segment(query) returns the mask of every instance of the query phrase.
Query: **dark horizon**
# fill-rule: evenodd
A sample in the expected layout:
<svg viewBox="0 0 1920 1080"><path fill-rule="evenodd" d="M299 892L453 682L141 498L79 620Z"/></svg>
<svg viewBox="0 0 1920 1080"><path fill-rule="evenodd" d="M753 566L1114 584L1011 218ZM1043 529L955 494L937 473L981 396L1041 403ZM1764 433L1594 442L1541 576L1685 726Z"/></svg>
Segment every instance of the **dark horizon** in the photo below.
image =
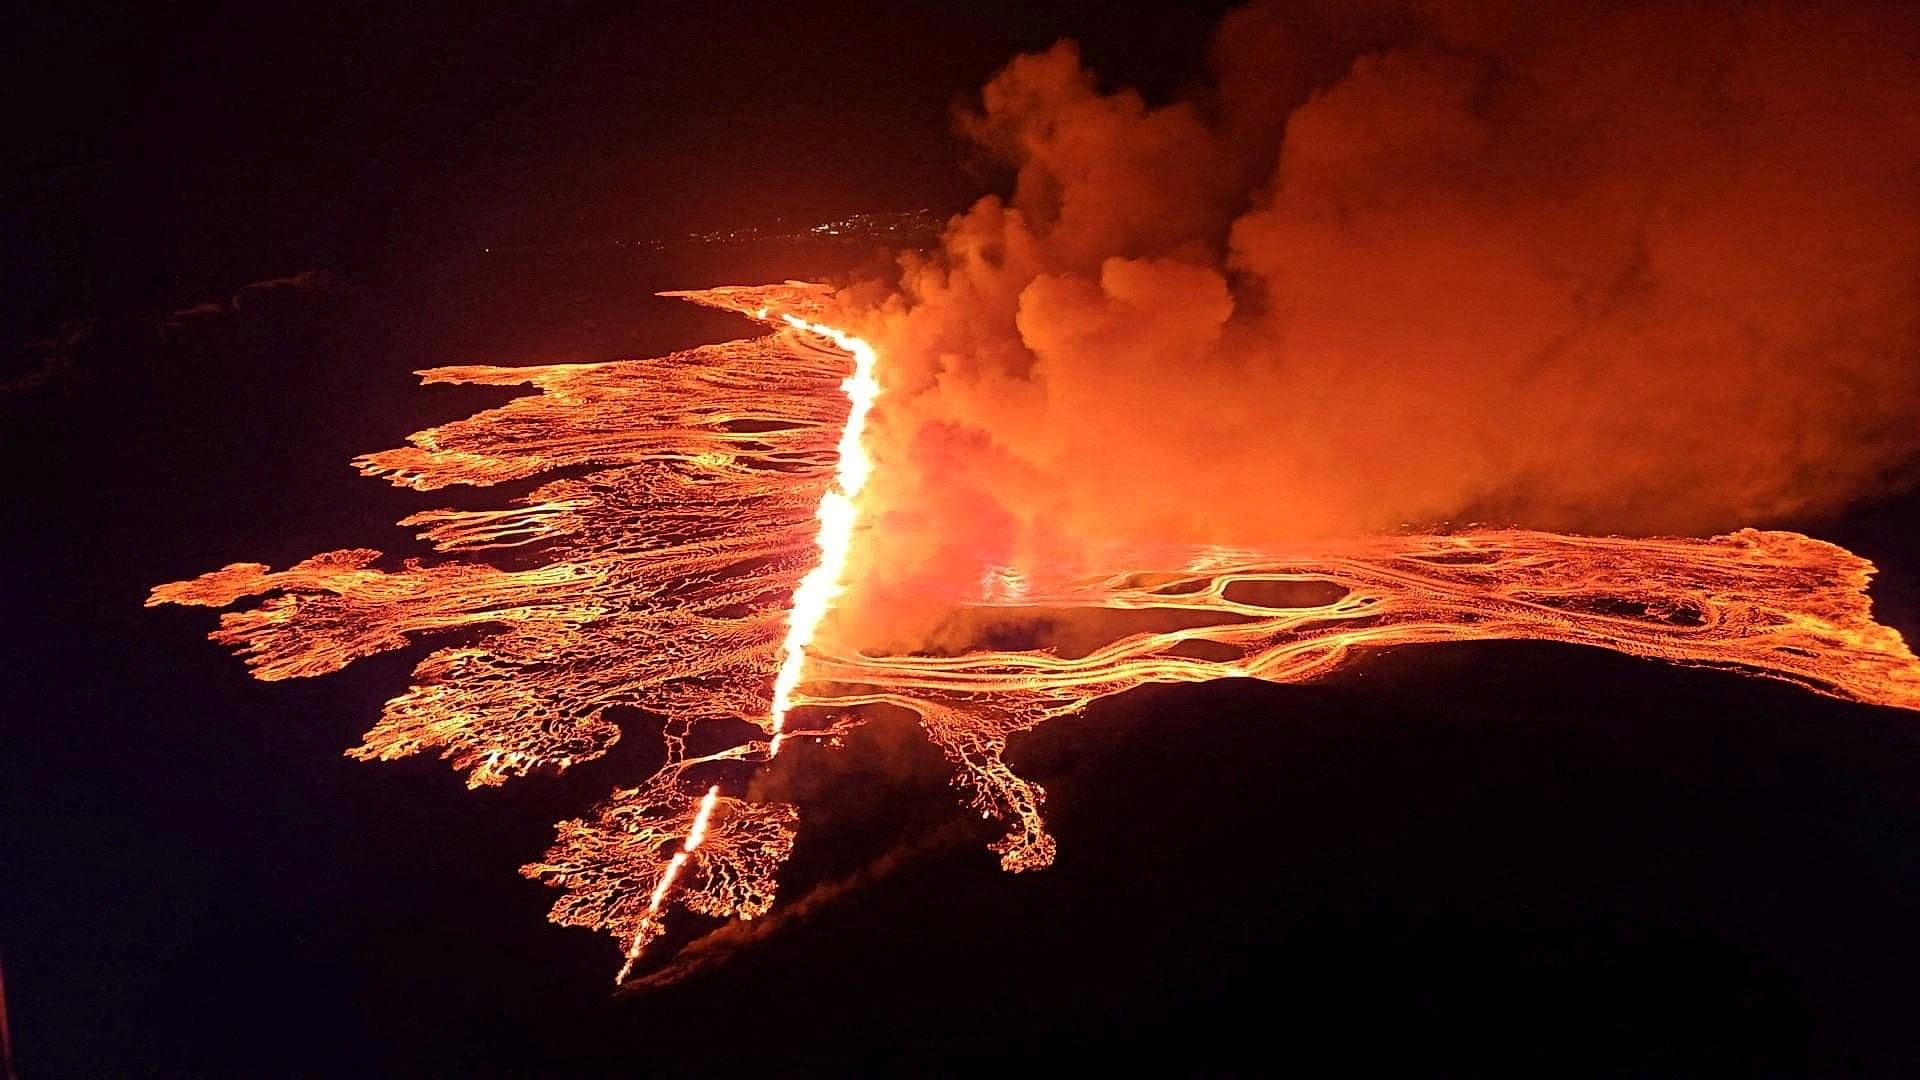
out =
<svg viewBox="0 0 1920 1080"><path fill-rule="evenodd" d="M1207 40L1222 4L1166 9L1115 21L1100 4L909 5L877 12L833 4L720 5L641 11L594 3L548 8L509 4L275 10L217 1L156 10L106 1L79 5L24 5L9 16L16 63L4 75L14 108L15 162L6 172L8 326L33 334L161 294L174 300L314 267L348 272L380 263L391 252L459 252L518 243L668 236L787 220L919 209L956 212L992 185L991 169L967 161L952 115L1010 57L1074 36L1121 81L1166 93L1203 65Z"/></svg>
<svg viewBox="0 0 1920 1080"><path fill-rule="evenodd" d="M102 3L9 13L18 158L7 168L0 418L15 460L0 608L9 781L0 787L0 954L14 1056L22 1077L807 1075L1134 1067L1163 1060L1207 1075L1280 1070L1470 1074L1512 1067L1557 1074L1908 1075L1920 1062L1909 1016L1920 892L1920 734L1909 713L1821 698L1785 684L1550 643L1492 642L1387 649L1304 686L1234 681L1138 689L1020 738L1008 759L1047 789L1059 863L1010 876L984 848L1001 830L965 812L938 752L900 718L878 718L837 749L799 743L774 778L806 820L780 898L802 909L746 947L657 990L614 992L609 938L544 922L555 892L515 875L569 818L655 764L659 717L627 711L620 745L602 761L476 793L431 755L373 765L344 758L423 650L371 658L333 677L260 684L206 634L208 612L142 608L149 588L243 559L285 566L317 551L361 545L421 555L397 519L430 506L493 506L498 495L454 489L425 497L356 475L349 459L509 397L497 388L420 387L413 371L441 364L582 362L662 353L746 334L739 318L654 297L660 290L838 275L885 264L888 233L691 242L699 234L926 209L941 219L1012 180L955 134L952 117L1009 58L1073 37L1103 81L1166 100L1192 89L1223 4L1117 12L1097 4L728 7L633 13L610 5L312 9L209 4L155 11ZM1920 641L1920 494L1885 488L1840 510L1775 520L1872 559L1875 617Z"/></svg>

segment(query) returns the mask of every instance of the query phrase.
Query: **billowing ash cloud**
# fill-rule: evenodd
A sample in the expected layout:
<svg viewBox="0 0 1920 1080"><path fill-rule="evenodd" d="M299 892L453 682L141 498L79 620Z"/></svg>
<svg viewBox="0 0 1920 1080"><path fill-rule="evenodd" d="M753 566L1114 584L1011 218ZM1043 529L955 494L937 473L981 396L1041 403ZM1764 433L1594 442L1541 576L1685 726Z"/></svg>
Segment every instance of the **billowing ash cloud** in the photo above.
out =
<svg viewBox="0 0 1920 1080"><path fill-rule="evenodd" d="M1920 431L1920 20L1899 6L1797 5L1620 5L1429 7L1257 5L1230 15L1219 32L1212 81L1186 101L1154 106L1129 90L1105 91L1070 43L1015 60L992 80L962 128L982 148L1018 170L1011 198L987 197L952 222L937 254L906 259L897 281L854 285L841 300L888 360L888 395L875 419L874 485L864 611L903 611L898 593L976 591L983 568L1167 544L1259 545L1444 520L1476 520L1579 531L1701 533L1828 512L1887 482L1912 459Z"/></svg>

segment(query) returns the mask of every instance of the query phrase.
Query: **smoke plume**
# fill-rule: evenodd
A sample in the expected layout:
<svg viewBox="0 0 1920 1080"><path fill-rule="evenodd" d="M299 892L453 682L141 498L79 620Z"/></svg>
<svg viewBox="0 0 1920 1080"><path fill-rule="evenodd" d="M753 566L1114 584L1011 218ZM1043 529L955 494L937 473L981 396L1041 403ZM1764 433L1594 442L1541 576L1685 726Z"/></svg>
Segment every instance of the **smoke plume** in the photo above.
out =
<svg viewBox="0 0 1920 1080"><path fill-rule="evenodd" d="M1475 8L1255 5L1230 14L1218 32L1211 82L1185 100L1155 105L1129 89L1104 89L1070 41L1009 63L960 121L967 138L1015 171L1011 196L988 196L951 222L936 253L905 257L895 281L858 283L840 294L848 317L886 356L888 387L872 431L878 459L867 544L874 564L855 609L911 617L907 594L976 594L983 569L1164 544L1259 545L1453 520L1608 533L1703 533L1828 513L1892 479L1920 443L1920 20L1895 6L1580 4L1561 12L1519 3Z"/></svg>

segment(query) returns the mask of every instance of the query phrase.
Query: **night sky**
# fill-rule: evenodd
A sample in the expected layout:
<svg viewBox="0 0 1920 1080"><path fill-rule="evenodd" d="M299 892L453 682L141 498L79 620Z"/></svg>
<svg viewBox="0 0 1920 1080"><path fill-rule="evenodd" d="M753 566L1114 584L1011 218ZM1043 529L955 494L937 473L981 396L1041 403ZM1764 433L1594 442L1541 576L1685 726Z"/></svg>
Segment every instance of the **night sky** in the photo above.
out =
<svg viewBox="0 0 1920 1080"><path fill-rule="evenodd" d="M1821 699L1784 685L1539 643L1465 645L1377 653L1312 686L1225 685L1139 690L1037 731L1008 757L1046 789L1061 858L1049 871L1009 877L983 848L997 830L963 813L937 753L905 726L878 721L837 750L800 746L783 758L806 824L782 889L851 882L737 957L649 995L611 995L617 952L605 937L544 922L553 893L513 872L545 847L553 823L650 770L645 717L606 760L477 794L430 758L373 766L343 759L420 652L374 658L330 678L263 685L204 637L206 611L141 608L149 587L244 558L281 566L319 550L363 544L411 554L394 520L427 505L488 505L497 493L421 498L354 475L349 458L502 399L495 391L416 387L411 371L434 364L581 361L658 352L742 334L740 321L651 297L659 289L837 273L876 257L861 243L615 248L606 241L920 207L950 212L1005 181L952 135L951 112L1012 54L1076 36L1094 68L1153 96L1175 93L1201 68L1216 7L1120 13L1108 5L355 5L18 5L2 16L8 44L0 424L10 463L0 591L0 961L21 1077L809 1075L1120 1069L1474 1074L1502 1064L1556 1074L1911 1075L1920 1065L1910 974L1920 957L1920 737L1910 714ZM1911 638L1920 631L1920 499L1900 494L1800 527L1877 561L1876 612ZM167 324L173 313L212 302L224 311Z"/></svg>

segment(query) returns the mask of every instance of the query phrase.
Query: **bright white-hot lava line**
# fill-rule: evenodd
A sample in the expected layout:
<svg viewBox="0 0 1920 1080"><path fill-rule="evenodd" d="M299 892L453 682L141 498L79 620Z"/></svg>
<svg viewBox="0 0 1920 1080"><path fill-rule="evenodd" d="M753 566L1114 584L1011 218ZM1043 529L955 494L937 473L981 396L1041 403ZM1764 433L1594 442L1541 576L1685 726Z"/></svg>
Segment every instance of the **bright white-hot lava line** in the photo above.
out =
<svg viewBox="0 0 1920 1080"><path fill-rule="evenodd" d="M793 693L800 683L808 645L841 589L857 512L855 501L872 469L862 439L867 416L880 389L875 373L877 354L869 342L838 329L784 313L782 317L792 327L822 335L853 357L855 370L840 384L851 403L838 445L838 462L833 486L824 493L818 511L820 529L816 540L821 559L796 588L772 699L770 757L777 754L784 738L785 719L792 706Z"/></svg>
<svg viewBox="0 0 1920 1080"><path fill-rule="evenodd" d="M822 496L817 512L819 561L800 581L795 591L772 696L769 758L777 754L784 738L785 719L802 676L808 646L841 589L857 512L855 500L871 473L871 462L862 442L866 418L880 389L875 373L877 355L870 343L836 328L784 314L782 319L795 329L824 336L854 359L854 370L840 384L851 405L840 436L833 484ZM703 839L720 793L718 784L707 790L682 846L662 870L650 897L646 916L632 938L615 981L623 982L649 940L657 933L659 911L682 870ZM765 308L755 313L765 319Z"/></svg>
<svg viewBox="0 0 1920 1080"><path fill-rule="evenodd" d="M708 825L719 796L719 785L712 785L705 794L680 850L675 853L663 871L651 894L647 914L640 930L634 936L625 954L625 961L616 976L616 983L624 981L654 930L661 905L670 891L675 879L705 837Z"/></svg>

